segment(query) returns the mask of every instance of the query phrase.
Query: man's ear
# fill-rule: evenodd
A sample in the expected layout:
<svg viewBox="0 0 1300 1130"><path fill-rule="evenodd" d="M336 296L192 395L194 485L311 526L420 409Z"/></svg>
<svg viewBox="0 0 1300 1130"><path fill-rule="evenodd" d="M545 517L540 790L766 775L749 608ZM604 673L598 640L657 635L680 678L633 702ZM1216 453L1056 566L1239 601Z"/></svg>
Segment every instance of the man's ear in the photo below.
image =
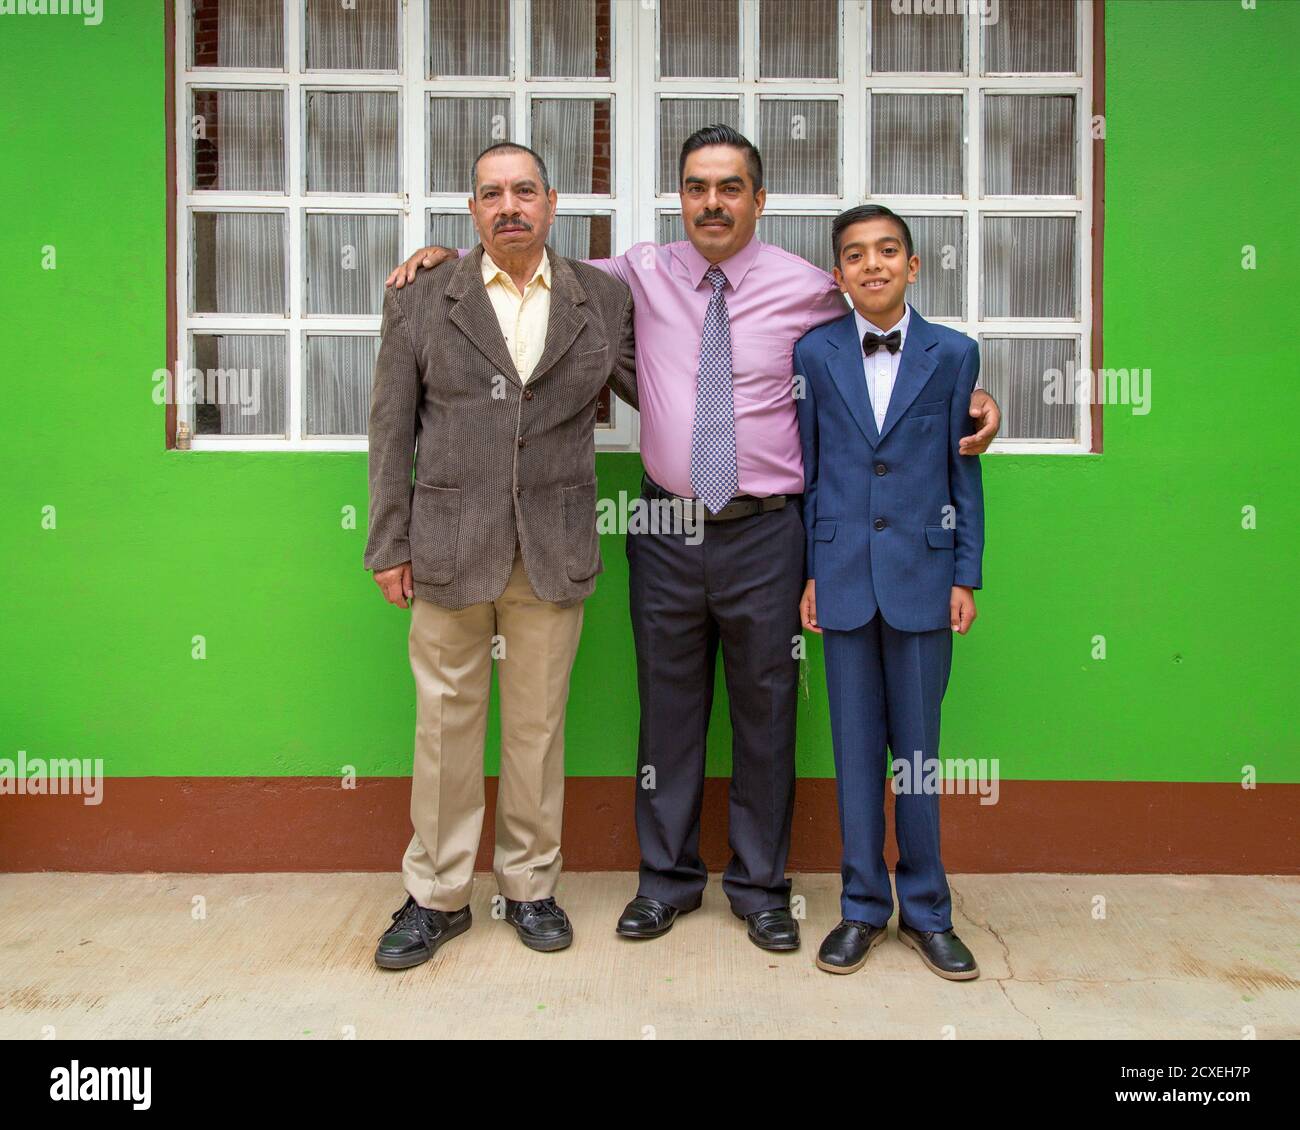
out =
<svg viewBox="0 0 1300 1130"><path fill-rule="evenodd" d="M755 193L756 207L756 218L762 215L765 205L767 196L765 188L761 188Z"/></svg>
<svg viewBox="0 0 1300 1130"><path fill-rule="evenodd" d="M842 292L847 294L847 287L842 273L837 263L833 270L833 276L836 283Z"/></svg>

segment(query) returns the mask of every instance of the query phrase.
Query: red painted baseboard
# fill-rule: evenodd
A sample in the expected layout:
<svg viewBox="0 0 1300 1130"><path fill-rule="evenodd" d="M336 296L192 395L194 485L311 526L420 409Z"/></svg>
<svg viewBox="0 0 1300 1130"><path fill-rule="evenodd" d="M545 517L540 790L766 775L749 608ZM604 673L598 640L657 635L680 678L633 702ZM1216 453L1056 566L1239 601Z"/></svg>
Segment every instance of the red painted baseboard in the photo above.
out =
<svg viewBox="0 0 1300 1130"><path fill-rule="evenodd" d="M80 796L0 796L0 871L231 872L251 871L397 871L410 834L408 818L410 778L362 778L349 790L335 778L152 778L107 778L101 805L84 805ZM951 872L1166 873L1300 874L1300 785L1265 785L1249 791L1230 783L1068 782L1002 782L998 804L983 806L974 794L942 797L944 862ZM637 863L632 779L590 777L567 780L564 843L565 868L576 871L635 870ZM839 866L839 828L833 779L802 779L798 784L789 871L837 871ZM710 869L721 869L727 861L727 780L710 778L705 787L701 850ZM489 778L479 868L490 868L496 780ZM886 858L894 859L891 812Z"/></svg>

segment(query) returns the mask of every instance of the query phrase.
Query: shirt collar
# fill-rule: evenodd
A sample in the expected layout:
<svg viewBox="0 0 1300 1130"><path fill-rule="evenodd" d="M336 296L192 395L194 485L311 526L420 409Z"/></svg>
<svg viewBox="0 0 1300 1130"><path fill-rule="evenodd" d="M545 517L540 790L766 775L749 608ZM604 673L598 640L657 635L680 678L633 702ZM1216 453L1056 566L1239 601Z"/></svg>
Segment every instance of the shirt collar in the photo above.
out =
<svg viewBox="0 0 1300 1130"><path fill-rule="evenodd" d="M733 291L738 290L744 278L756 260L763 245L755 235L740 251L729 258L717 264L722 270ZM683 254L683 260L687 268L693 289L699 287L711 265L692 243L687 240Z"/></svg>
<svg viewBox="0 0 1300 1130"><path fill-rule="evenodd" d="M484 248L481 264L481 272L484 285L487 286L500 276L513 287L514 283L507 272L496 264L488 252ZM544 248L543 254L539 263L528 283L525 287L526 291L539 276L543 285L550 289L552 285L552 275L549 254L549 250Z"/></svg>
<svg viewBox="0 0 1300 1130"><path fill-rule="evenodd" d="M900 353L905 344L910 321L911 309L910 304L906 304L904 314L897 324L889 331L883 330L866 319L855 308L854 313L859 341L867 331L880 335L897 330L900 334Z"/></svg>

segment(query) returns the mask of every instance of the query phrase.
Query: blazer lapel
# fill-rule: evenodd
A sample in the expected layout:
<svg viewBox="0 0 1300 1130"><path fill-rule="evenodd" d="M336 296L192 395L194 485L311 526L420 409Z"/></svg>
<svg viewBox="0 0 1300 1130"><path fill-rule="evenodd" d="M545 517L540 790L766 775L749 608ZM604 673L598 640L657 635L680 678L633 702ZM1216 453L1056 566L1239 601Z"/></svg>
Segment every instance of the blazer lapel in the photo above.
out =
<svg viewBox="0 0 1300 1130"><path fill-rule="evenodd" d="M892 390L884 423L880 431L880 439L884 438L916 399L932 375L937 364L937 358L933 351L938 339L931 325L919 316L913 308L911 315L905 342L902 350L899 371Z"/></svg>
<svg viewBox="0 0 1300 1130"><path fill-rule="evenodd" d="M586 322L583 306L586 296L568 260L558 255L551 255L551 293L546 337L541 356L529 379L530 386L545 375L568 351Z"/></svg>
<svg viewBox="0 0 1300 1130"><path fill-rule="evenodd" d="M827 339L828 343L824 359L832 379L868 443L874 448L880 439L866 384L861 345L857 337L855 319L851 311L834 326Z"/></svg>
<svg viewBox="0 0 1300 1130"><path fill-rule="evenodd" d="M455 301L449 315L450 319L479 351L489 360L506 379L517 385L521 385L517 370L507 348L497 316L482 280L481 265L483 250L481 244L469 254L461 258L453 272L445 294Z"/></svg>

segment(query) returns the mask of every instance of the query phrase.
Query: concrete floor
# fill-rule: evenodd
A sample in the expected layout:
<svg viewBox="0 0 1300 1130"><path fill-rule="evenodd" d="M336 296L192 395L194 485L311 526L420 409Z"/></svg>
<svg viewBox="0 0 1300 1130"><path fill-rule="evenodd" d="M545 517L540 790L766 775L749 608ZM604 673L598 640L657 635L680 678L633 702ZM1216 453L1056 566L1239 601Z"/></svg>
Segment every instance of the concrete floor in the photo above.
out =
<svg viewBox="0 0 1300 1130"><path fill-rule="evenodd" d="M812 964L821 936L838 920L838 876L795 876L794 894L804 898L803 949L791 955L766 954L749 943L714 881L701 911L682 919L665 939L639 943L616 938L612 924L635 885L630 874L567 874L559 895L575 925L576 943L562 954L533 954L491 913L492 877L480 876L473 899L474 927L421 967L394 974L372 965L374 943L403 897L397 877L377 874L130 875L40 873L0 875L0 1038L88 1038L188 1037L329 1038L525 1037L682 1038L1242 1038L1250 1026L1259 1039L1300 1037L1300 970L1296 948L1300 879L1287 877L984 875L953 876L954 924L982 966L979 981L950 984L933 975L892 934L858 974L835 978Z"/></svg>

